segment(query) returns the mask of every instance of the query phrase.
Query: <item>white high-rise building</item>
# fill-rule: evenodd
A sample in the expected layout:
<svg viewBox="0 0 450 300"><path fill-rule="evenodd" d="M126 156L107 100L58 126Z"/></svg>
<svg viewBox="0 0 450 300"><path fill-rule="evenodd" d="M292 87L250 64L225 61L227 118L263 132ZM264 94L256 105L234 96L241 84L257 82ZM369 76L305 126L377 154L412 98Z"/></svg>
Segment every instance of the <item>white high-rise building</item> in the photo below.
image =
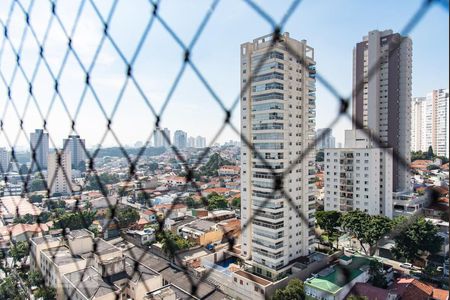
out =
<svg viewBox="0 0 450 300"><path fill-rule="evenodd" d="M206 138L201 136L197 136L195 142L195 147L198 148L205 148L206 146Z"/></svg>
<svg viewBox="0 0 450 300"><path fill-rule="evenodd" d="M357 210L366 212L372 215L383 215L392 219L392 149L375 147L370 137L367 136L363 130L347 130L345 133L345 148L325 149L324 154L324 210L348 211Z"/></svg>
<svg viewBox="0 0 450 300"><path fill-rule="evenodd" d="M273 279L278 278L290 270L290 262L301 256L308 255L314 244L315 201L314 170L315 151L310 152L288 172L287 170L314 140L315 120L315 72L314 49L304 40L300 41L290 38L288 33L283 33L272 50L271 34L241 45L241 87L250 86L241 94L241 132L270 166L269 169L254 151L243 143L241 149L241 192L242 254L253 267L254 273ZM281 192L273 192L276 176L282 176L283 188L293 201L293 208ZM286 49L287 44L299 57L292 56ZM300 211L301 215L297 213L296 208ZM262 65L257 70L258 63Z"/></svg>
<svg viewBox="0 0 450 300"><path fill-rule="evenodd" d="M190 148L195 148L195 144L196 144L195 142L195 138L193 137L188 137L187 146Z"/></svg>
<svg viewBox="0 0 450 300"><path fill-rule="evenodd" d="M81 139L79 135L69 135L69 137L68 138L63 140L63 149L67 149L70 150L71 156L71 161L72 167L73 169L77 169L79 168L81 163L85 163L86 159L85 146L85 140Z"/></svg>
<svg viewBox="0 0 450 300"><path fill-rule="evenodd" d="M364 37L362 41L356 44L353 53L353 92L352 99L353 117L356 122L353 129L367 129L381 140L381 147L393 148L396 153L403 158L401 162L398 158L393 160L393 191L406 191L411 189L409 166L410 160L411 138L411 96L412 74L412 42L410 38L402 36L389 30L382 31L374 30Z"/></svg>
<svg viewBox="0 0 450 300"><path fill-rule="evenodd" d="M9 171L8 166L9 168L10 158L10 154L6 147L1 147L0 150L0 175Z"/></svg>
<svg viewBox="0 0 450 300"><path fill-rule="evenodd" d="M171 137L170 134L171 134L169 129L167 128L162 129L158 128L154 131L154 147L160 147L169 148L170 146Z"/></svg>
<svg viewBox="0 0 450 300"><path fill-rule="evenodd" d="M335 138L332 134L332 129L330 128L320 128L322 129L317 129L316 134L317 143L316 144L316 150L322 150L328 148L335 148Z"/></svg>
<svg viewBox="0 0 450 300"><path fill-rule="evenodd" d="M72 170L71 165L71 153L69 149L63 150L57 150L49 154L48 159L48 179L47 183L50 189L51 195L57 193L65 195L71 193Z"/></svg>
<svg viewBox="0 0 450 300"><path fill-rule="evenodd" d="M36 129L34 133L30 133L30 145L31 161L31 165L34 170L43 169L47 169L48 156L49 148L49 138L48 133L44 132L44 130L40 129Z"/></svg>
<svg viewBox="0 0 450 300"><path fill-rule="evenodd" d="M416 151L427 151L430 145L432 146L434 153L439 156L449 157L449 120L449 89L437 89L427 94L426 97L415 97L412 101L411 134L411 150Z"/></svg>
<svg viewBox="0 0 450 300"><path fill-rule="evenodd" d="M181 130L176 130L174 134L173 142L174 146L178 148L178 149L182 149L186 148L187 144L187 133Z"/></svg>

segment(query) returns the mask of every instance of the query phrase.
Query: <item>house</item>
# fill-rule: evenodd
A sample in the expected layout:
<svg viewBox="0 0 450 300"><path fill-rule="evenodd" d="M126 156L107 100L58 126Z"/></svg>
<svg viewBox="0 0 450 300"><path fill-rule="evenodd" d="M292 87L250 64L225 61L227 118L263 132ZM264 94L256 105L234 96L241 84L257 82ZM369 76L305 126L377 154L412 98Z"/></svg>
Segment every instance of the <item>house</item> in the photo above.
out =
<svg viewBox="0 0 450 300"><path fill-rule="evenodd" d="M224 165L219 168L218 173L219 176L232 176L239 175L240 173L240 166L230 165Z"/></svg>
<svg viewBox="0 0 450 300"><path fill-rule="evenodd" d="M145 246L154 241L155 239L155 230L152 228L145 228L141 230L133 230L129 229L126 233L130 240L134 244L140 246Z"/></svg>
<svg viewBox="0 0 450 300"><path fill-rule="evenodd" d="M167 185L174 186L178 186L185 185L187 181L185 177L177 176L169 176L162 179L162 183L169 184Z"/></svg>
<svg viewBox="0 0 450 300"><path fill-rule="evenodd" d="M95 199L89 200L89 202L92 208L96 213L96 216L101 217L105 217L107 216L109 212L111 207L115 206L119 203L119 199L114 197L100 197Z"/></svg>
<svg viewBox="0 0 450 300"><path fill-rule="evenodd" d="M230 191L232 191L228 188L220 187L215 187L213 188L209 188L202 191L202 195L205 197L212 193L216 193L219 195L225 196L226 197L230 195Z"/></svg>
<svg viewBox="0 0 450 300"><path fill-rule="evenodd" d="M368 283L357 282L353 287L348 294L346 298L346 299L350 297L351 296L357 296L364 297L368 300L381 300L396 299L396 298L395 294L391 294L388 290L381 288L376 287Z"/></svg>
<svg viewBox="0 0 450 300"><path fill-rule="evenodd" d="M160 204L153 206L153 210L154 210L158 213L162 214L165 218L176 218L185 216L187 211L187 205L179 203L175 204Z"/></svg>
<svg viewBox="0 0 450 300"><path fill-rule="evenodd" d="M144 219L151 223L155 223L157 220L158 215L157 214L156 210L152 209L148 209L144 211L141 214Z"/></svg>
<svg viewBox="0 0 450 300"><path fill-rule="evenodd" d="M198 245L205 246L209 244L216 243L221 241L223 237L223 232L218 228L216 223L204 220L197 219L178 228L178 234L184 238L189 240L193 242Z"/></svg>
<svg viewBox="0 0 450 300"><path fill-rule="evenodd" d="M390 290L397 295L400 299L405 300L427 300L431 299L436 300L448 300L449 296L449 292L446 290L439 289L425 283L419 280L412 278L399 278L394 284Z"/></svg>
<svg viewBox="0 0 450 300"><path fill-rule="evenodd" d="M304 285L305 293L309 299L316 299L339 300L344 299L356 283L366 283L369 279L369 269L370 259L359 255L351 256L347 256L343 255L338 259L338 263L333 266L323 269L316 275L305 280Z"/></svg>
<svg viewBox="0 0 450 300"><path fill-rule="evenodd" d="M11 241L15 242L28 241L32 238L42 236L49 232L49 226L46 224L14 224L0 227L0 239L4 241Z"/></svg>
<svg viewBox="0 0 450 300"><path fill-rule="evenodd" d="M17 216L23 216L29 214L35 217L39 216L41 213L43 211L32 203L27 200L29 199L19 196L5 196L0 198L0 216L3 220L4 223L8 224L13 223L13 219Z"/></svg>

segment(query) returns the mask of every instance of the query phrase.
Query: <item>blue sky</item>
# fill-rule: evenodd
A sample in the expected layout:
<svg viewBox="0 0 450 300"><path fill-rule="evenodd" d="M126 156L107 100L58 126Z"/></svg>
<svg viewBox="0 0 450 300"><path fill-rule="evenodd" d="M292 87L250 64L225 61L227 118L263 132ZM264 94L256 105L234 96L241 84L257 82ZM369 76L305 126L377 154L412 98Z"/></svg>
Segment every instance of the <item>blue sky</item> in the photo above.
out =
<svg viewBox="0 0 450 300"><path fill-rule="evenodd" d="M335 1L303 0L282 30L290 32L291 37L306 40L314 48L318 71L344 96L350 95L352 84L352 48L369 31L375 29L400 31L423 1L402 0L396 1L369 1L347 0ZM243 1L219 1L219 3L192 52L192 61L228 108L239 94L239 50L240 44L271 32L271 26ZM410 35L413 41L413 96L423 95L433 89L448 88L448 34L448 11L435 4ZM182 65L183 51L158 21L155 21L134 64L133 74L156 111L160 110ZM188 65L162 117L161 125L172 130L183 129L193 136L200 135L207 136L208 143L222 125L224 113ZM155 118L133 84L128 84L113 119L112 127L123 145L145 140L153 129ZM147 1L119 1L109 27L110 34L127 59L132 57L152 10ZM110 42L105 41L90 76L97 96L103 103L106 114L110 115L125 79L126 67ZM189 44L212 1L162 1L159 6L159 14L185 44ZM90 4L86 3L72 38L72 44L83 64L89 66L102 35L103 26ZM77 117L76 128L90 146L97 144L105 131L106 121L92 93L88 91ZM69 54L60 82L60 90L70 114L74 117L84 85L85 76L73 55ZM71 124L58 96L48 116L48 128L55 146L62 147L62 138L71 132ZM52 71L56 74L64 56L67 40L58 24L54 22L45 47L45 55ZM5 86L0 82L0 108L3 114L4 132L0 134L0 146L8 146L5 134L13 144L20 126L11 104L4 113L7 94ZM53 81L43 63L37 73L33 91L44 114L48 111L53 94ZM325 127L337 112L339 102L318 83L317 100L317 128ZM29 17L39 39L42 39L50 14L49 4L36 0ZM24 42L21 64L28 78L32 76L39 52L32 35L28 33ZM13 101L20 112L26 107L28 84L19 71L11 87ZM64 25L70 31L79 5L79 1L58 1L57 11ZM23 14L17 7L13 12L9 28L9 35L14 46L18 49L25 24ZM280 21L291 1L258 1L262 8L276 20ZM4 77L9 81L16 59L7 44L1 54L0 68ZM30 103L24 118L24 128L27 133L42 125L36 105ZM344 119L333 129L338 141L343 141L344 130L352 125ZM0 19L6 23L10 3L4 0L0 4ZM113 1L101 1L100 12L105 19ZM225 130L218 141L240 138L230 130ZM239 110L233 110L233 123L239 129ZM117 145L112 136L108 135L105 141L106 146ZM26 141L23 134L18 134L17 145L25 145ZM28 1L22 1L24 7L28 6ZM4 38L0 36L0 46Z"/></svg>

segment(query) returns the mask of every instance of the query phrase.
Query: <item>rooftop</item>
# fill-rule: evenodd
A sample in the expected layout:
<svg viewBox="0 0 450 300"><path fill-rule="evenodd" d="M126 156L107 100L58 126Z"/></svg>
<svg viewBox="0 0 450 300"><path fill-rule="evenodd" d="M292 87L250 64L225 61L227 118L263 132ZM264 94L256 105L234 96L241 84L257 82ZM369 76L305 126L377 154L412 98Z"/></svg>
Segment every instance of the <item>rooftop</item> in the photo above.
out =
<svg viewBox="0 0 450 300"><path fill-rule="evenodd" d="M65 274L64 276L64 280L73 286L75 289L80 293L88 299L97 298L106 295L110 293L114 293L118 288L109 283L105 282L101 275L92 267L89 268L78 270L74 272ZM73 295L66 295L70 298L74 298Z"/></svg>
<svg viewBox="0 0 450 300"><path fill-rule="evenodd" d="M353 256L351 263L347 265L343 265L337 264L332 267L328 268L322 270L317 277L305 280L305 284L310 286L327 292L333 294L337 293L339 290L362 273L361 267L369 265L370 259L360 256Z"/></svg>
<svg viewBox="0 0 450 300"><path fill-rule="evenodd" d="M77 263L84 260L85 259L81 257L76 255L74 256L71 251L68 247L64 245L65 246L60 246L48 249L43 250L42 253L51 259L53 263L57 265L57 266L61 266L66 265L72 263Z"/></svg>

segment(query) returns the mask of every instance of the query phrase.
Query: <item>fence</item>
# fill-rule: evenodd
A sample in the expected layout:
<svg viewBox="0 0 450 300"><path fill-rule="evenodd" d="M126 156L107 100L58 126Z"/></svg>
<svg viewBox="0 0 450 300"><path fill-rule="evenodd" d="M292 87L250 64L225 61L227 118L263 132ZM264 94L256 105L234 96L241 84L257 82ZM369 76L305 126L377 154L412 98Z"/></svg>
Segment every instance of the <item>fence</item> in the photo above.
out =
<svg viewBox="0 0 450 300"><path fill-rule="evenodd" d="M215 103L223 112L223 122L208 146L212 146L226 129L230 129L239 136L242 143L249 147L273 175L273 193L280 192L286 197L288 205L301 216L304 224L308 224L308 219L294 204L287 191L283 189L284 176L303 160L314 148L316 142L324 136L326 132L316 138L314 144L309 145L283 173L275 173L269 162L262 156L230 120L239 108L240 95L250 87L250 79L229 107L218 94L192 58L195 49L216 10L220 9L219 0L212 1L189 43L185 43L160 12L160 1L149 0L147 4L149 12L146 20L135 20L146 23L135 45L121 45L111 33L111 27L116 26L114 17L120 1L113 0L109 9L104 9L99 1L91 0L76 1L74 19L70 22L59 15L59 1L35 1L15 0L1 5L7 9L0 19L3 34L0 38L0 99L3 109L0 121L0 134L6 142L11 156L10 168L21 170L17 148L19 139L24 137L31 146L32 158L29 170L22 170L18 180L23 186L23 192L19 201L25 201L31 190L31 181L36 172L45 179L45 167L37 149L44 143L49 143L51 147L58 148L51 134L47 136L45 131L49 125L53 108L58 105L62 107L70 126L70 134L78 134L80 111L87 106L86 99L91 98L103 116L104 132L98 146L90 152L82 142L80 148L87 160L87 173L107 201L112 212L108 222L112 222L118 213L115 200L95 163L107 136L111 136L119 148L129 167L125 182L132 182L136 175L138 162L147 154L149 142L154 136L154 130L147 135L144 145L132 154L121 142L114 128L120 110L124 109L126 88L132 87L147 109L155 129L160 129L161 123L170 113L169 105L180 82L188 69L198 78ZM184 54L180 62L181 66L159 110L152 103L152 95L148 93L135 74L137 60L157 23L166 32ZM110 114L104 104L111 99L102 98L95 85L95 68L104 47L110 47L124 66L123 77L117 97L110 104ZM268 52L276 45L287 22L295 11L302 9L301 1L293 1L279 22L253 0L244 0L245 4L270 26L272 33L272 41ZM340 119L347 118L358 127L362 127L348 110L351 95L363 89L364 82L357 83L355 90L347 95L340 94L321 72L317 72L315 77L336 100L340 107L334 118L327 127L332 129ZM99 43L84 53L81 45L75 45L74 34L83 25L83 14L88 8L103 28ZM188 162L178 148L170 142L170 138L165 131L161 131L163 138L184 168L184 176L187 183L182 189L186 191L193 188L201 196L201 191L194 178L198 167L210 153L212 147L206 147L194 163ZM75 110L71 111L66 102L65 87L62 81L69 60L74 60L81 74L72 83L80 85L79 98ZM437 5L448 11L448 3L444 1L426 0L398 32L403 36L410 34L430 9ZM37 111L43 130L31 141L25 128L28 121L27 114L33 105ZM65 46L60 61L55 63L47 54L52 51L51 30L59 30L61 42ZM70 181L70 174L66 173L64 151L71 142L66 140L62 151L55 154L56 172L62 171L64 180ZM45 83L51 87L49 107L43 107L44 97L37 93L38 86ZM208 278L207 271L200 280L196 280L185 270L192 294L197 295L199 284ZM38 28L33 12L38 8L48 13L45 25ZM50 195L53 186L58 184L57 175L42 182L46 195ZM394 150L393 156L397 163L409 168L409 161ZM77 200L72 211L86 217L81 207L82 202ZM69 193L84 191L84 185L69 186ZM19 129L15 134L8 129L12 121L17 122ZM288 47L287 51L295 58L302 60L298 53ZM252 79L267 59L263 59L256 67L252 75ZM164 220L159 220L158 234L163 234ZM19 96L26 100L22 110L17 104ZM398 48L402 41L392 41L392 51ZM5 62L6 58L15 60L11 69ZM379 137L373 136L375 143L384 148ZM377 72L374 67L368 73L369 80ZM173 244L169 243L169 253L176 255ZM3 175L9 171L0 166ZM4 180L5 184L11 179L5 175ZM252 216L243 227L254 220ZM135 262L140 261L141 257L134 257ZM271 199L269 194L263 205ZM230 248L235 241L230 238ZM30 57L36 62L29 64ZM68 234L63 230L63 236Z"/></svg>

